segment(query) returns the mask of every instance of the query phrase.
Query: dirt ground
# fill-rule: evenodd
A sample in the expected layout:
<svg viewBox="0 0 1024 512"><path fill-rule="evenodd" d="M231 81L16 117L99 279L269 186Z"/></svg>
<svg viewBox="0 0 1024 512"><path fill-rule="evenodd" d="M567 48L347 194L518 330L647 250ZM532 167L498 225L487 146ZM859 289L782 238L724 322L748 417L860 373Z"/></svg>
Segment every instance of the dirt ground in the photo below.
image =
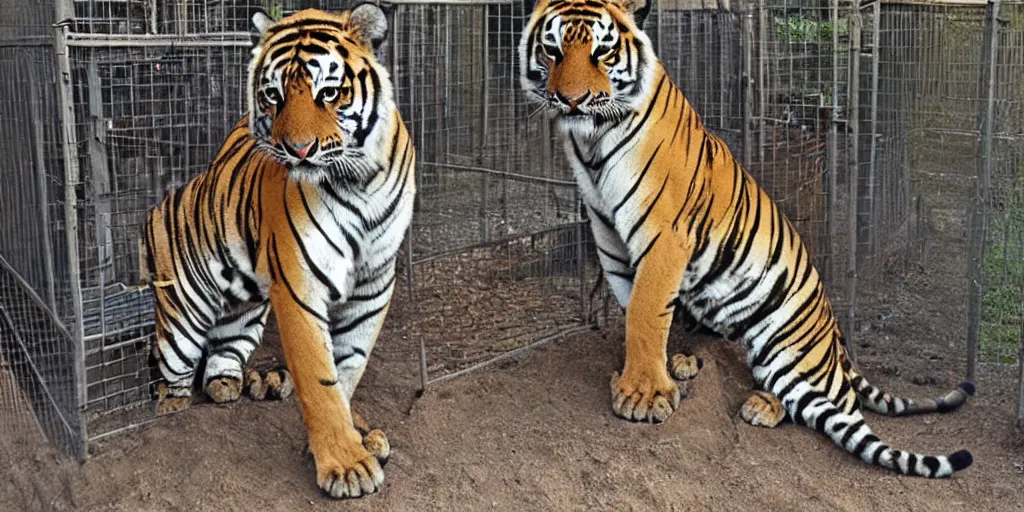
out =
<svg viewBox="0 0 1024 512"><path fill-rule="evenodd" d="M399 335L384 333L357 394L354 407L388 435L393 447L382 492L355 501L335 502L316 488L312 458L304 453L305 434L295 398L282 402L241 402L224 406L204 404L106 441L83 466L61 461L28 428L0 437L0 462L10 477L0 480L0 510L174 511L183 510L676 510L785 511L850 510L979 511L1024 510L1024 433L1013 429L1016 371L1006 366L981 366L977 397L953 414L893 419L868 414L869 423L881 438L898 448L943 455L965 447L975 454L974 466L945 480L906 478L862 463L814 432L791 424L769 429L750 427L736 416L752 384L739 349L728 342L674 332L669 350L695 351L706 362L677 413L662 425L632 424L614 417L610 408L609 375L621 365L623 334L622 322L614 320L604 328L557 341L510 362L432 387L419 399L416 354ZM937 245L924 265L896 266L875 283L866 283L860 297L854 347L858 365L875 384L904 396L937 396L956 385L964 367L964 252Z"/></svg>
<svg viewBox="0 0 1024 512"><path fill-rule="evenodd" d="M949 415L896 419L868 416L877 433L897 447L941 454L968 447L976 457L974 467L941 481L907 478L867 466L809 430L789 424L775 429L751 428L736 417L751 384L740 351L727 342L674 333L672 348L693 348L706 363L675 416L660 426L627 423L611 415L607 377L621 361L622 328L617 322L601 330L555 342L516 361L436 386L417 399L416 361L376 355L357 395L356 407L387 432L394 449L381 493L343 504L324 497L315 486L312 459L303 453L304 435L296 401L258 403L245 400L228 406L203 405L109 441L81 467L60 462L46 449L16 458L11 480L0 487L0 506L8 510L571 510L937 510L1024 510L1024 439L1013 428L1012 372L986 371L978 381L979 395L960 411ZM938 333L923 326L950 313L929 301L931 291L897 289L893 301L922 309L914 316L922 325L876 321L862 330L858 356L862 367L881 385L908 396L933 396L954 385L961 367L956 346L932 341ZM899 317L900 311L889 311L871 318ZM927 277L911 270L907 282Z"/></svg>

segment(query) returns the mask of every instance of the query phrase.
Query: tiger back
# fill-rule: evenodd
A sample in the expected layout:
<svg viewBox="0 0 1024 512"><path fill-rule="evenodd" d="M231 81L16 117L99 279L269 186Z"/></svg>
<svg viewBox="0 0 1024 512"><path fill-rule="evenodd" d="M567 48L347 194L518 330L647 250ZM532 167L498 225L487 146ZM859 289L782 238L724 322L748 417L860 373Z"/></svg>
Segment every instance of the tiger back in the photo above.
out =
<svg viewBox="0 0 1024 512"><path fill-rule="evenodd" d="M258 12L253 21L262 34L250 64L248 86L249 113L233 128L209 169L173 192L149 212L144 231L145 276L153 285L157 302L154 356L164 380L156 408L160 414L190 406L194 380L202 367L201 388L215 403L238 399L243 387L243 368L262 338L270 307L276 316L288 372L268 376L265 385L279 396L292 383L298 396L316 466L318 485L332 497L356 497L377 491L383 481L382 465L391 450L386 437L350 409L350 400L372 352L392 298L397 254L411 220L415 190L415 149L395 105L389 74L373 55L387 33L386 15L374 4L365 4L339 14L307 9L275 22Z"/></svg>
<svg viewBox="0 0 1024 512"><path fill-rule="evenodd" d="M673 316L690 317L726 337L743 343L757 388L740 410L742 418L751 424L774 427L786 417L817 430L862 460L910 475L942 477L969 466L974 458L965 450L941 457L891 449L866 426L860 407L895 416L950 411L962 406L975 389L968 381L939 399L918 401L896 397L873 386L853 368L824 287L801 238L785 215L735 158L724 142L710 132L654 54L651 41L640 28L651 5L643 0L540 0L534 5L527 1L527 11L532 13L519 43L520 83L527 97L556 118L564 148L585 204L600 261L609 286L626 315L625 365L611 380L612 408L618 416L635 421L663 422L677 409L681 396L676 380L695 378L701 364L695 357L679 353L669 360L665 349Z"/></svg>

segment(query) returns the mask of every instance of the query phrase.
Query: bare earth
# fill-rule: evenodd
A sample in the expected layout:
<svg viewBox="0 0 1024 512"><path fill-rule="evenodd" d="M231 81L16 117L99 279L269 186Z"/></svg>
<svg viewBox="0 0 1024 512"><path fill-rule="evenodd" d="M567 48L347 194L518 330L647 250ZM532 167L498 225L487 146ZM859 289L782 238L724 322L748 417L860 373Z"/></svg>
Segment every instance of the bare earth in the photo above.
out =
<svg viewBox="0 0 1024 512"><path fill-rule="evenodd" d="M564 339L529 353L522 360L494 367L430 388L423 398L415 398L418 381L416 354L400 336L386 330L356 396L355 408L388 434L393 447L382 492L355 501L337 502L323 496L316 486L312 458L304 453L305 434L295 398L282 402L241 401L227 406L204 404L105 442L83 466L60 461L36 439L0 435L0 462L11 478L0 480L0 510L187 510L674 510L787 511L854 510L975 511L1024 510L1024 434L1013 428L1016 370L1005 366L982 366L977 395L957 413L893 419L868 414L868 421L879 436L897 448L942 455L966 447L976 456L974 466L943 481L909 478L868 466L808 429L788 424L772 429L750 427L736 416L752 385L738 346L674 331L669 351L694 350L705 363L676 414L662 425L634 424L613 417L610 407L609 376L622 363L622 322L614 321L603 329ZM858 364L875 384L903 396L937 396L956 385L963 370L963 251L944 251L932 265L894 270L862 294L855 345ZM267 340L264 365L278 348L275 340Z"/></svg>

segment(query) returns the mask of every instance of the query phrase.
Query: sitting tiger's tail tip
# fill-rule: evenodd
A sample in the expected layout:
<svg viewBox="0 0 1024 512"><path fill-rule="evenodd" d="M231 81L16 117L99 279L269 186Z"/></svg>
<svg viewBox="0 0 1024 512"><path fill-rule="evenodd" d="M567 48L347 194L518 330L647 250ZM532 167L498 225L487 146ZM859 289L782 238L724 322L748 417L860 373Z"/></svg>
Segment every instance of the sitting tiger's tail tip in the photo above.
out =
<svg viewBox="0 0 1024 512"><path fill-rule="evenodd" d="M973 456L969 450L960 450L948 456L948 459L952 467L954 472L962 470L972 465L973 461Z"/></svg>
<svg viewBox="0 0 1024 512"><path fill-rule="evenodd" d="M957 388L940 398L936 399L936 411L942 413L954 411L964 405L970 397L974 396L976 389L974 384L970 381L964 381L959 384Z"/></svg>

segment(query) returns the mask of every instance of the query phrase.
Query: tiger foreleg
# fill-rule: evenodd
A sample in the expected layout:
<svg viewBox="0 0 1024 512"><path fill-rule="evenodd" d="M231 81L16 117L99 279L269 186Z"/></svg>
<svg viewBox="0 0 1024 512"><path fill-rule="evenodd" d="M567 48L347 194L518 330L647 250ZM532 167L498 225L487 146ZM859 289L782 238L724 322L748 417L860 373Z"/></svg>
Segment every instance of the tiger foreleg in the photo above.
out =
<svg viewBox="0 0 1024 512"><path fill-rule="evenodd" d="M741 418L748 423L754 426L762 426L770 428L777 426L786 417L786 411L782 403L774 394L763 391L756 391L748 397L748 398L741 408L740 413Z"/></svg>
<svg viewBox="0 0 1024 512"><path fill-rule="evenodd" d="M358 386L378 337L389 307L394 285L393 268L379 276L362 282L356 286L351 295L354 298L338 308L332 320L331 330L333 347L333 354L339 383L349 403ZM352 418L353 426L361 433L364 448L382 464L386 463L390 455L390 444L384 432L378 429L373 429L363 417L353 411Z"/></svg>
<svg viewBox="0 0 1024 512"><path fill-rule="evenodd" d="M314 457L318 486L334 498L355 497L376 492L383 483L384 475L379 460L364 447L363 438L354 427L348 398L331 355L331 337L328 328L326 293L316 294L303 289L309 280L298 278L290 279L285 270L286 265L271 261L270 265L282 275L278 278L289 282L271 285L271 299L281 333L281 342L287 365L291 373L300 403L304 422L308 430L309 450ZM299 267L294 260L290 268Z"/></svg>
<svg viewBox="0 0 1024 512"><path fill-rule="evenodd" d="M626 333L625 364L621 375L614 374L611 381L612 407L616 415L634 421L663 422L678 408L682 392L667 370L667 340L684 268L690 252L683 248L675 231L664 231L653 243L638 263L631 296L626 312Z"/></svg>

